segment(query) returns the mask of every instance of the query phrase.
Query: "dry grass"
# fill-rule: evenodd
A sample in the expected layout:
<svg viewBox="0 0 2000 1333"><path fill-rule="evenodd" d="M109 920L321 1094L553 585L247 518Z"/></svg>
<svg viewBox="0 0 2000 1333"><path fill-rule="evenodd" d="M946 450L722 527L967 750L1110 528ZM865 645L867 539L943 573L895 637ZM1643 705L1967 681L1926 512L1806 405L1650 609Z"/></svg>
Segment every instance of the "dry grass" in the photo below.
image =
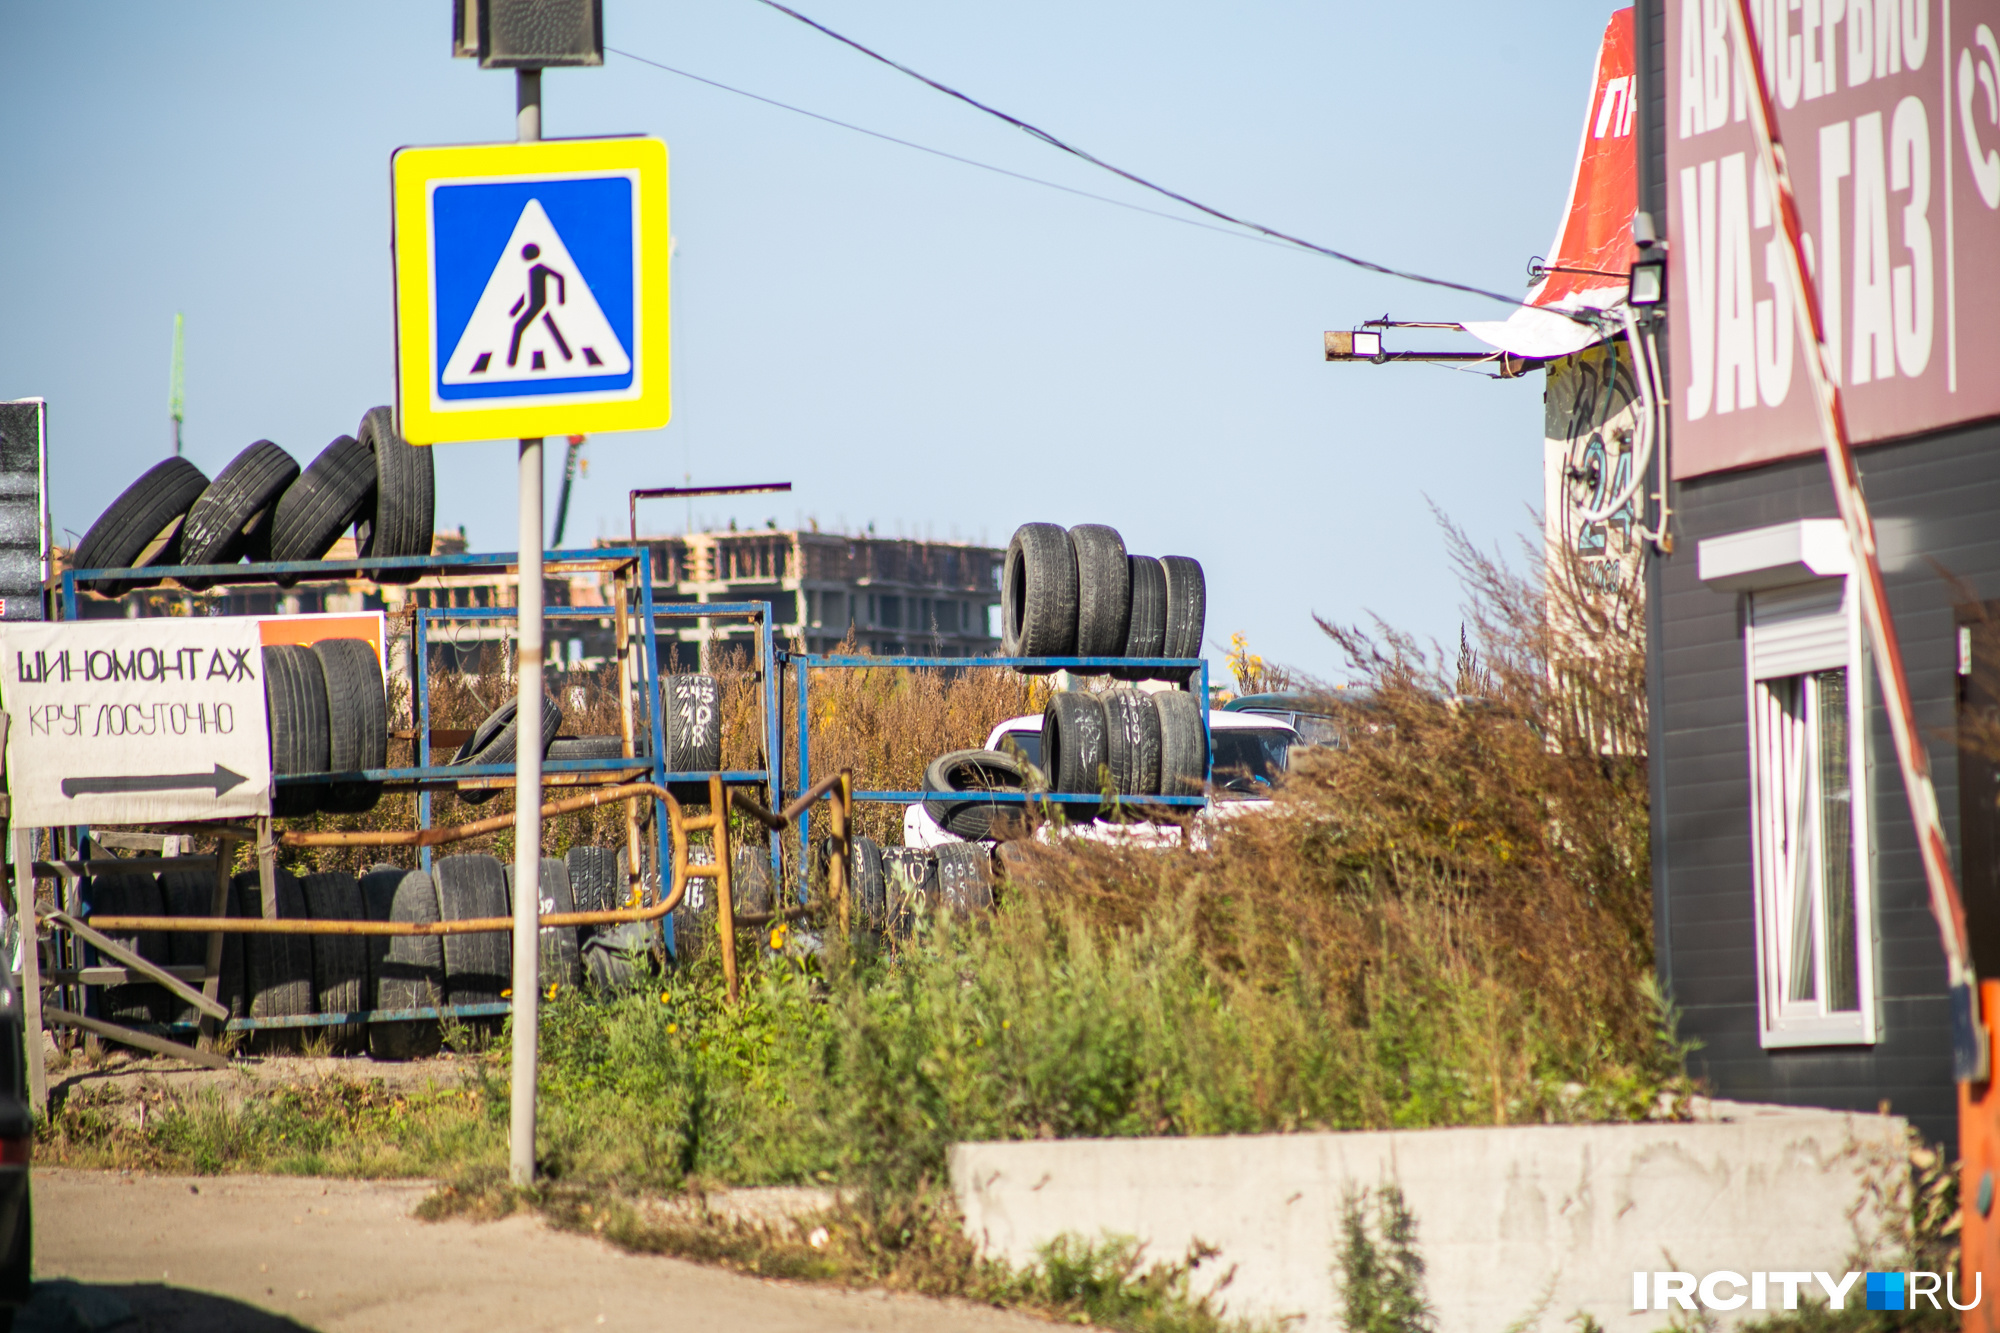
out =
<svg viewBox="0 0 2000 1333"><path fill-rule="evenodd" d="M1517 574L1446 529L1468 596L1466 637L1456 653L1424 646L1392 627L1323 625L1368 689L1325 692L1326 708L1343 718L1350 745L1305 756L1280 790L1271 816L1235 820L1210 854L1139 851L1090 845L1021 851L1018 875L1110 937L1132 939L1185 912L1203 966L1244 1021L1260 1117L1272 1123L1364 1125L1468 1123L1647 1115L1660 1092L1686 1091L1667 1013L1652 987L1643 640L1637 607L1626 588L1598 589L1573 568ZM1276 1013L1299 1005L1348 1041L1292 1041ZM1309 1076L1296 1062L1314 1048L1354 1078Z"/></svg>

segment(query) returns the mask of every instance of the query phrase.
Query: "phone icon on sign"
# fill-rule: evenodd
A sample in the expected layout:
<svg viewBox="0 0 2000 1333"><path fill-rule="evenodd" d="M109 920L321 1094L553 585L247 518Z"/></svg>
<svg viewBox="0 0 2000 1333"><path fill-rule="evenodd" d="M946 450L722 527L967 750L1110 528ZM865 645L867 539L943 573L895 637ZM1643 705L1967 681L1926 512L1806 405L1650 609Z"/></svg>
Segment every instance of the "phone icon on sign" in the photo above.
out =
<svg viewBox="0 0 2000 1333"><path fill-rule="evenodd" d="M1981 197L1989 209L2000 209L2000 149L1982 146L1973 108L1975 93L1983 91L1989 136L2000 143L2000 44L1989 26L1982 23L1975 29L1974 42L1981 50L1981 57L1976 63L1972 47L1962 49L1958 65L1958 98L1961 127L1971 171Z"/></svg>

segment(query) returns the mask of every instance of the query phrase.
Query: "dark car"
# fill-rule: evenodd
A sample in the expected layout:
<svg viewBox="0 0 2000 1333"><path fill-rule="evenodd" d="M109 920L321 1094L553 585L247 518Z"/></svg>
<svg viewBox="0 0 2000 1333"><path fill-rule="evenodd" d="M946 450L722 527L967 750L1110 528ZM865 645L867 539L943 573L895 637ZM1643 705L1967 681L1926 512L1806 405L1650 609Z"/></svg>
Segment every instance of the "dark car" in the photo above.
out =
<svg viewBox="0 0 2000 1333"><path fill-rule="evenodd" d="M0 1328L11 1327L14 1311L28 1301L31 1293L32 1219L30 1172L33 1120L27 1096L22 1002L17 988L11 980L0 984Z"/></svg>
<svg viewBox="0 0 2000 1333"><path fill-rule="evenodd" d="M1336 748L1345 746L1345 738L1338 720L1329 712L1329 698L1336 698L1345 703L1365 705L1372 692L1364 688L1343 689L1335 696L1299 692L1266 693L1241 696L1224 705L1224 711L1260 714L1276 718L1291 726L1306 743Z"/></svg>

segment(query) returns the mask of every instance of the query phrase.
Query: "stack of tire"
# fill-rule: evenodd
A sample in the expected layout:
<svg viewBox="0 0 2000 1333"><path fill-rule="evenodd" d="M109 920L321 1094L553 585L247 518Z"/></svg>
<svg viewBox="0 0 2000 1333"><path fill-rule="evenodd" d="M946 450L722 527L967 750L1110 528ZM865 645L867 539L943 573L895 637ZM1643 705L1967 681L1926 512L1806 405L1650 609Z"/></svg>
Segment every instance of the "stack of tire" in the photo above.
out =
<svg viewBox="0 0 2000 1333"><path fill-rule="evenodd" d="M292 644L264 646L262 653L273 776L340 773L387 767L387 702L381 662L374 645L363 639L329 639L308 646ZM353 780L328 783L273 785L272 814L279 817L299 817L318 812L356 815L373 809L381 794L380 782Z"/></svg>
<svg viewBox="0 0 2000 1333"><path fill-rule="evenodd" d="M1002 576L1002 655L1008 657L1077 657L1197 658L1201 653L1205 624L1205 580L1200 562L1180 555L1157 558L1127 554L1121 535L1111 527L1089 523L1066 530L1055 524L1031 523L1018 528L1008 545ZM1131 668L1111 672L1134 680L1167 675L1159 669Z"/></svg>
<svg viewBox="0 0 2000 1333"><path fill-rule="evenodd" d="M225 935L218 998L234 1017L268 1019L497 1003L512 985L511 933L503 931L441 936L381 936L265 933ZM489 855L440 857L429 874L380 864L361 877L340 873L276 875L277 918L415 923L512 916L512 870ZM645 923L608 927L543 927L539 968L544 986L576 987L588 977L602 988L630 985L651 966ZM211 872L173 872L96 877L84 886L90 915L208 916L216 882ZM605 849L578 847L564 859L544 858L541 869L540 913L613 910L623 896L617 856ZM303 1028L330 1031L336 1051L367 1051L380 1059L410 1059L437 1053L443 1032L437 1019L421 1018ZM98 1009L108 1020L128 1025L194 1023L199 1015L154 982L104 987ZM153 962L204 965L209 936L188 932L124 932L110 937ZM263 916L259 876L253 871L235 875L228 886L226 916ZM273 1035L262 1044L285 1044Z"/></svg>
<svg viewBox="0 0 2000 1333"><path fill-rule="evenodd" d="M952 843L935 848L883 847L865 835L851 838L848 881L853 924L859 931L878 939L906 939L916 933L922 923L943 913L959 921L991 910L994 905L994 876L990 849L978 842Z"/></svg>
<svg viewBox="0 0 2000 1333"><path fill-rule="evenodd" d="M321 560L351 526L362 557L426 556L431 553L436 499L431 450L409 445L396 433L393 410L383 405L368 410L354 436L339 435L303 471L286 451L267 439L254 442L210 480L188 459L172 457L149 469L108 507L79 543L71 558L74 568L144 569L172 565L221 565L241 562ZM143 577L93 588L109 597L159 581ZM422 575L419 569L379 571L378 582L411 583ZM203 588L221 579L194 576L187 585Z"/></svg>
<svg viewBox="0 0 2000 1333"><path fill-rule="evenodd" d="M1152 692L1116 687L1100 694L1076 690L1056 692L1045 707L1041 736L1043 768L1052 791L1069 794L1113 793L1120 797L1197 796L1205 792L1207 772L1207 739L1199 703L1193 694L1176 690Z"/></svg>
<svg viewBox="0 0 2000 1333"><path fill-rule="evenodd" d="M666 767L669 772L714 772L722 767L722 740L720 728L720 688L716 677L706 674L684 673L667 675L661 681L661 704L664 711L663 729L666 745ZM669 782L669 790L679 802L705 804L710 797L706 781Z"/></svg>
<svg viewBox="0 0 2000 1333"><path fill-rule="evenodd" d="M981 793L1044 790L1068 795L1114 794L1120 797L1200 796L1206 788L1207 738L1196 695L1180 690L1148 691L1122 686L1098 694L1074 689L1051 696L1043 716L1040 768L1028 766L1013 754L981 749L950 752L931 762L924 773L925 811L942 829L971 842L995 838L998 822L1021 811L1020 804L983 797ZM1070 814L1078 813L1077 803L1064 803Z"/></svg>

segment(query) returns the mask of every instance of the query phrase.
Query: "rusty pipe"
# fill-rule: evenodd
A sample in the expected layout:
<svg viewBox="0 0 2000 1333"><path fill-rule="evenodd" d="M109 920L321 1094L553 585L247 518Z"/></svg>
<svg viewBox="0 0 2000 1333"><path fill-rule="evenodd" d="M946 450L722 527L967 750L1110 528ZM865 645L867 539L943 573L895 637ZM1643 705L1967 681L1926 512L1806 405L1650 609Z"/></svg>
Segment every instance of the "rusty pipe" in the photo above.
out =
<svg viewBox="0 0 2000 1333"><path fill-rule="evenodd" d="M151 931L218 934L247 933L341 936L434 936L511 931L512 917L480 918L433 923L213 917L101 916L90 917L89 924L101 931ZM538 916L538 928L590 926L657 920L680 905L690 878L720 879L724 872L723 864L689 864L686 859L686 834L720 828L723 816L716 812L688 819L672 794L653 784L639 783L608 789L544 806L544 814L563 813L634 795L653 794L668 806L676 874L669 894L653 906L589 912L552 913ZM749 813L761 819L789 820L846 778L844 771L820 782L775 817L751 801ZM458 841L492 829L483 826L512 821L509 815L431 832L440 836L438 842ZM799 908L731 920L746 927L808 915L810 909ZM304 845L407 845L411 843L348 842L331 844L321 841ZM362 834L366 837L413 838L415 834ZM349 836L341 834L292 835L318 839Z"/></svg>
<svg viewBox="0 0 2000 1333"><path fill-rule="evenodd" d="M358 830L342 831L288 832L281 835L280 842L287 847L354 847L383 846L434 847L511 829L515 815L509 813L470 823L442 828L390 832ZM601 804L649 794L679 809L669 791L653 783L628 783L544 804L542 814L545 818L591 808Z"/></svg>
<svg viewBox="0 0 2000 1333"><path fill-rule="evenodd" d="M773 814L742 791L731 792L731 799L734 807L774 831L782 831L789 826L790 822L841 783L845 774L844 770L824 778L792 801L780 812Z"/></svg>
<svg viewBox="0 0 2000 1333"><path fill-rule="evenodd" d="M101 916L90 917L87 923L102 931L171 931L205 933L259 933L348 936L430 936L512 931L512 917L478 918L437 923L216 917ZM602 925L657 919L678 905L682 886L676 886L676 892L654 907L546 914L538 918L539 927Z"/></svg>

